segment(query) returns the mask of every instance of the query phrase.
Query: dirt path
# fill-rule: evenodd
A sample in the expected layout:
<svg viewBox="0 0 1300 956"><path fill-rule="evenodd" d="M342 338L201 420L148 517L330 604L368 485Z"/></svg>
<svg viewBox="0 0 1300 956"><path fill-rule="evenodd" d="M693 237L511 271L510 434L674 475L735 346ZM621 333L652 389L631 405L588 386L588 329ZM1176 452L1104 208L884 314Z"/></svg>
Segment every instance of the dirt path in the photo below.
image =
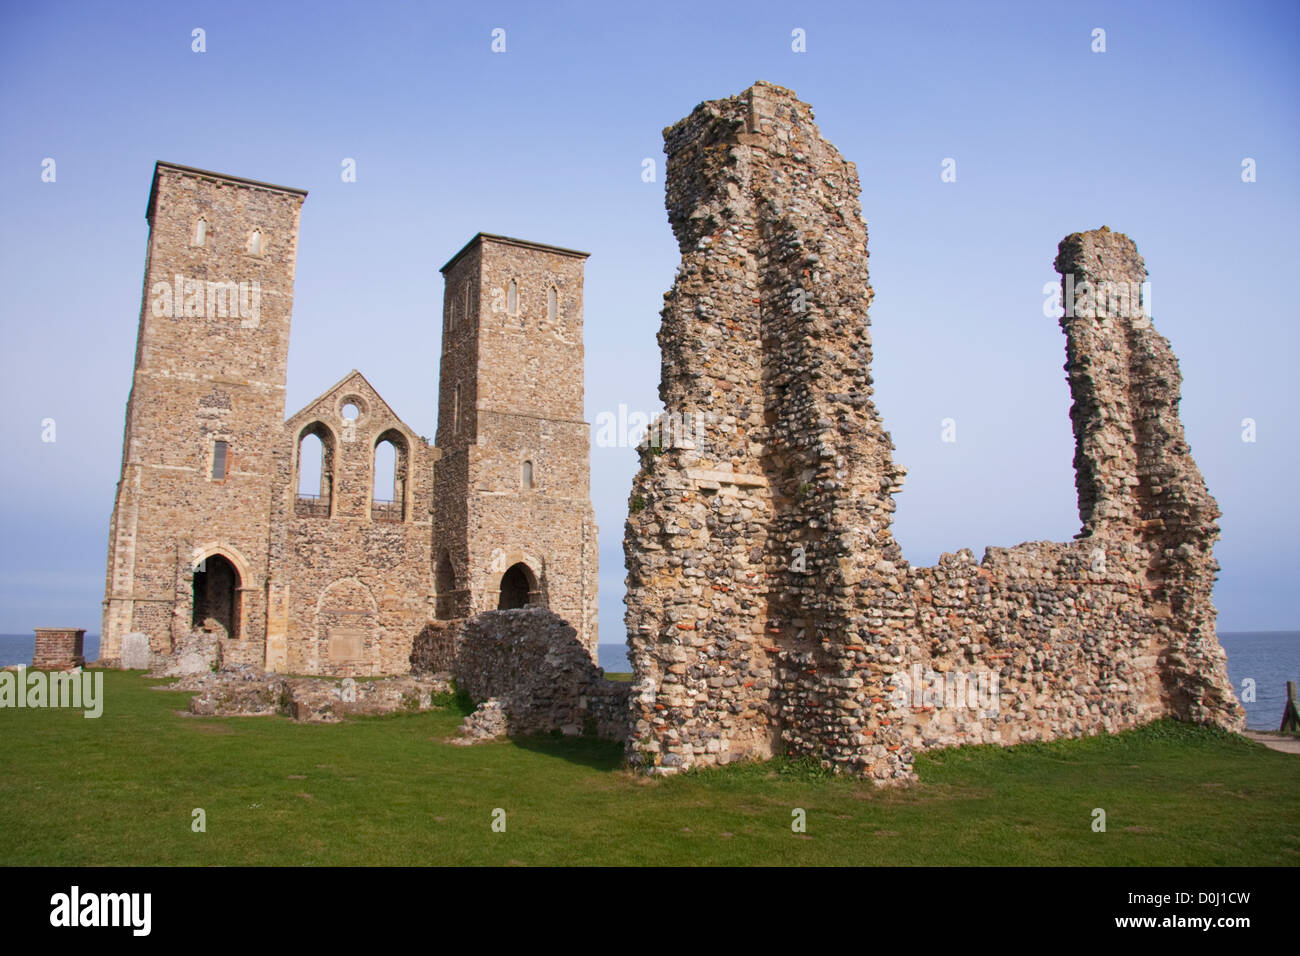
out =
<svg viewBox="0 0 1300 956"><path fill-rule="evenodd" d="M1248 738L1263 744L1271 749L1290 754L1300 754L1300 737L1288 737L1278 736L1257 731L1247 731L1243 734Z"/></svg>

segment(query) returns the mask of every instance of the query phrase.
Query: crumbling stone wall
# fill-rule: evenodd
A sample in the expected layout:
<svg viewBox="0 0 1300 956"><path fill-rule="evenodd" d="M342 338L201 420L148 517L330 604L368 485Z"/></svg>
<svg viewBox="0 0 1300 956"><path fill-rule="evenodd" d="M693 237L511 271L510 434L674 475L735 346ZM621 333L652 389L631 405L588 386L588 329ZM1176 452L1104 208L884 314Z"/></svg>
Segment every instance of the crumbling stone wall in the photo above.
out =
<svg viewBox="0 0 1300 956"><path fill-rule="evenodd" d="M1122 729L1164 715L1239 727L1244 717L1227 680L1210 601L1218 511L1192 459L1177 416L1180 376L1168 344L1135 306L1146 271L1130 239L1104 229L1062 241L1057 266L1072 307L1065 317L1082 530L1075 542L989 550L979 565L968 552L945 556L935 568L910 568L889 528L904 476L872 401L867 250L856 169L819 135L810 109L787 90L760 82L738 97L706 103L666 132L668 212L683 258L663 311L661 396L666 412L702 420L701 438L645 448L632 491L625 538L628 642L637 685L628 755L657 773L788 751L884 782L909 780L916 749L965 742L1005 743ZM1115 291L1122 286L1130 301L1094 293L1092 309L1082 289Z"/></svg>
<svg viewBox="0 0 1300 956"><path fill-rule="evenodd" d="M429 674L450 673L454 665L465 619L439 620L427 622L413 642L410 658L410 671L414 674Z"/></svg>
<svg viewBox="0 0 1300 956"><path fill-rule="evenodd" d="M629 732L628 712L629 684L605 680L573 626L547 609L530 607L515 610L489 611L470 618L462 625L453 673L456 685L478 703L496 699L505 713L507 730L512 735L540 734L557 730L570 734L585 734L613 740L626 740Z"/></svg>

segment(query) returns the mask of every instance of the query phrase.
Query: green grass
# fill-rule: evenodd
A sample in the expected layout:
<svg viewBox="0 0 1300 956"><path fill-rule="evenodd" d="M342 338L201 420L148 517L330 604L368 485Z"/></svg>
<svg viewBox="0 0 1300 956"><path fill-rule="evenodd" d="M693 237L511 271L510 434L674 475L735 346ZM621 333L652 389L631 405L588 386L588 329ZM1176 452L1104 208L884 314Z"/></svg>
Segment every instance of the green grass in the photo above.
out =
<svg viewBox="0 0 1300 956"><path fill-rule="evenodd" d="M138 674L106 673L104 715L95 721L69 710L0 709L0 863L65 865L556 864L1300 864L1300 760L1225 733L1163 721L1126 734L1011 748L979 747L933 753L918 758L918 786L880 791L867 783L823 774L816 765L780 760L651 780L623 769L620 746L587 740L544 738L461 747L448 745L463 715L462 704L447 696L442 711L353 720L335 725L296 725L283 718L195 718L180 716L189 695L148 689L153 682ZM807 811L807 833L791 832L792 809ZM206 810L206 833L191 832L192 809ZM1107 833L1092 832L1092 810L1105 808ZM506 833L491 831L493 809L506 810Z"/></svg>

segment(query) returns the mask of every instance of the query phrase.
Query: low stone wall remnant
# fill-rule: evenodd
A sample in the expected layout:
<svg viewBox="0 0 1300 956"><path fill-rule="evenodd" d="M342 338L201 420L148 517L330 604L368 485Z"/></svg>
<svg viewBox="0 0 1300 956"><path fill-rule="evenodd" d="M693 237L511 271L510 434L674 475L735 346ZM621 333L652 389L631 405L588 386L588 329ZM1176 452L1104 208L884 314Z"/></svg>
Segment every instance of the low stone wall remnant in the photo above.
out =
<svg viewBox="0 0 1300 956"><path fill-rule="evenodd" d="M625 741L629 732L628 714L629 684L606 680L571 625L557 615L538 606L519 609L484 612L468 619L460 630L459 650L453 671L456 687L478 703L490 701L504 712L509 735L545 734L557 730L568 735L582 735ZM485 723L494 724L481 718L473 724Z"/></svg>

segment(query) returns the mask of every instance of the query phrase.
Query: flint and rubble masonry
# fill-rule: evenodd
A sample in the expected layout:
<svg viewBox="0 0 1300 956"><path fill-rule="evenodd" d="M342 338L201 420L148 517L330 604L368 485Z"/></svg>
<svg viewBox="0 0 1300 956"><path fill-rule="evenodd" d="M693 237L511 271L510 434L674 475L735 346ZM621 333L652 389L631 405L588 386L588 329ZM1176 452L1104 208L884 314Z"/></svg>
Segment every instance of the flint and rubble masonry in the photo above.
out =
<svg viewBox="0 0 1300 956"><path fill-rule="evenodd" d="M739 96L704 103L666 132L666 204L683 259L662 311L660 397L666 409L707 422L702 444L643 452L631 493L624 547L629 576L626 618L635 685L628 756L656 774L779 752L810 756L883 784L913 780L913 754L927 748L969 743L1005 744L1121 730L1168 715L1240 730L1245 718L1228 681L1211 602L1219 512L1190 453L1177 412L1181 377L1169 344L1140 312L1117 316L1063 315L1082 533L1074 541L989 549L980 563L966 550L943 556L936 567L914 568L905 561L889 525L905 474L872 401L867 238L856 168L819 134L811 109L788 90L760 82ZM1072 285L1141 287L1148 274L1132 240L1104 228L1068 236L1059 246L1055 269ZM927 671L997 672L1000 700L993 710L897 706L896 677L916 665Z"/></svg>

